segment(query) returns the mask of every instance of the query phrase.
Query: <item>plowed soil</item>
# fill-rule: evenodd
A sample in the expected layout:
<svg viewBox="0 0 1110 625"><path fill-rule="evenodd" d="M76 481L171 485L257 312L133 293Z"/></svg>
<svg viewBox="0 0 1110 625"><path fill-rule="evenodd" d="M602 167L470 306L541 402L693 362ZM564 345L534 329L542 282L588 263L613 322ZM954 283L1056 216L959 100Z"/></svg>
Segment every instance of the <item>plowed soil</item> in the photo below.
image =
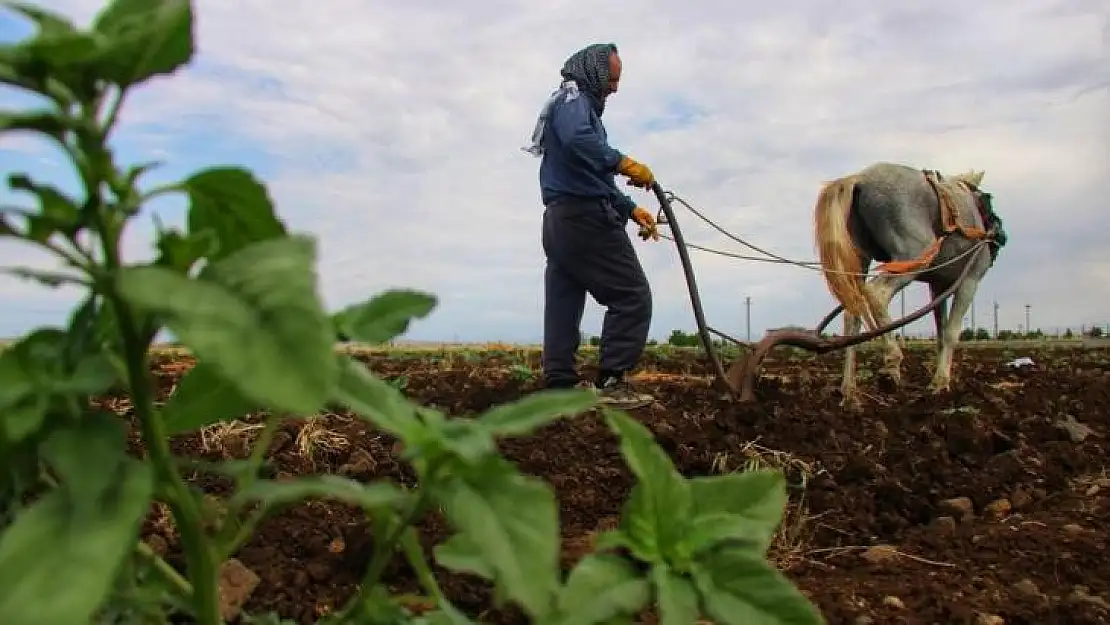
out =
<svg viewBox="0 0 1110 625"><path fill-rule="evenodd" d="M648 426L686 476L737 470L752 462L782 466L793 484L792 503L771 557L817 605L830 624L905 623L1041 625L1110 623L1110 357L1106 352L1032 347L1028 350L966 349L957 353L953 391L936 396L926 392L931 351L907 351L902 389L881 389L869 375L875 356L863 355L864 412L852 415L838 406L839 354L820 358L781 356L766 367L758 406L736 405L709 386L706 367L695 354L647 358L637 386L656 395L656 404L632 413ZM266 521L236 557L262 579L245 607L250 614L269 612L307 624L347 600L368 561L370 538L357 510L313 501ZM614 522L632 483L613 436L597 416L588 415L551 424L530 438L503 442L503 453L527 473L546 478L560 499L566 561L576 560L591 533ZM536 355L429 354L419 357L365 356L375 373L395 381L411 398L461 415L522 396L535 388ZM347 413L285 423L269 451L277 473L334 472L365 480L387 477L411 484L409 470L395 458L392 439ZM448 595L461 609L487 623L526 623L513 609L493 609L490 590L483 581L436 570ZM246 456L253 431L231 427L174 439L175 452L214 460ZM181 566L173 527L154 510L143 533L176 566ZM163 360L155 364L164 396L190 364ZM397 563L387 575L397 592L418 590L407 567ZM450 530L436 518L427 518L421 526L427 545L445 540ZM1015 371L1004 364L1018 356L1031 356L1034 366ZM200 486L214 494L226 492L228 485L209 477ZM124 411L125 399L105 397L103 401Z"/></svg>

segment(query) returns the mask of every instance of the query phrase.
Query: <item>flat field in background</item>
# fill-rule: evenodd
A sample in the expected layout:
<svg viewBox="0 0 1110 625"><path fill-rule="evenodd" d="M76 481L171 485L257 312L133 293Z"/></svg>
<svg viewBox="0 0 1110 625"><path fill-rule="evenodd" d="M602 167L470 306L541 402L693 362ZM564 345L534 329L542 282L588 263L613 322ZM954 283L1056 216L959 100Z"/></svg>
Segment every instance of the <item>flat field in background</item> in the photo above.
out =
<svg viewBox="0 0 1110 625"><path fill-rule="evenodd" d="M701 475L769 465L784 469L792 486L790 507L770 556L817 603L830 624L905 623L1105 624L1110 621L1110 372L1110 349L1084 349L1079 341L972 342L956 353L954 390L936 397L926 391L934 344L913 340L907 350L903 389L881 389L872 375L880 356L873 346L863 351L859 373L866 398L863 414L847 414L837 405L841 354L818 357L787 349L776 351L759 386L759 405L736 405L711 386L708 365L696 349L660 346L649 349L635 382L658 398L655 404L632 413L650 428L683 474ZM368 560L371 538L361 513L344 506L316 501L290 509L267 521L235 557L262 578L246 607L252 613L271 611L308 625L350 596ZM503 453L524 471L548 479L560 500L565 562L577 560L598 530L613 526L633 482L612 435L597 415L589 414L551 424L531 437L502 442ZM421 346L391 349L346 347L416 401L462 416L518 397L539 387L538 349ZM408 483L411 473L397 455L392 439L351 414L339 412L290 419L275 438L267 456L277 474L334 472L365 480L388 478ZM247 456L256 430L250 418L173 439L176 453L215 460ZM487 623L525 623L518 613L494 608L490 590L481 580L436 569L449 596L459 606ZM193 363L181 350L160 348L151 363L163 399ZM144 525L144 538L180 567L176 533L164 510L155 508ZM432 515L419 525L428 545L449 535L442 519ZM397 591L418 589L405 565L391 567L388 578ZM217 498L228 493L230 484L205 476L195 484ZM128 398L114 395L94 401L127 416ZM1035 365L1015 371L1004 364L1024 355ZM585 374L593 373L595 350L583 349Z"/></svg>

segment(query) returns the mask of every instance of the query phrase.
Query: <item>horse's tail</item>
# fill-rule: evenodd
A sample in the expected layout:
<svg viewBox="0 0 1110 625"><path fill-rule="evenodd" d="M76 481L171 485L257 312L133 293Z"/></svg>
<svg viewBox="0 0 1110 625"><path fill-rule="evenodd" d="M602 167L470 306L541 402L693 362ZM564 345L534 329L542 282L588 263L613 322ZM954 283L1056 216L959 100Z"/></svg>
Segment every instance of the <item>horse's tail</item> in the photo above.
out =
<svg viewBox="0 0 1110 625"><path fill-rule="evenodd" d="M830 292L844 308L846 313L858 316L867 324L874 323L863 287L862 265L848 228L848 217L853 206L858 176L853 174L829 182L822 186L816 201L814 220L816 245L825 280Z"/></svg>

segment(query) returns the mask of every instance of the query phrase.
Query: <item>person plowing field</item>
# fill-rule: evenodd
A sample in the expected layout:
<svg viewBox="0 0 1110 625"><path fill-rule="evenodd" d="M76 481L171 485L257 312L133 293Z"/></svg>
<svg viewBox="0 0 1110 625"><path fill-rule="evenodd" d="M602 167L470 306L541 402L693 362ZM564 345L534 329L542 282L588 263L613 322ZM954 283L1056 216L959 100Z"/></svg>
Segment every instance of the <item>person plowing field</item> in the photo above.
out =
<svg viewBox="0 0 1110 625"><path fill-rule="evenodd" d="M580 344L580 327L587 292L606 310L599 347L599 374L595 383L603 403L625 409L648 405L654 398L632 390L624 376L637 364L646 344L652 312L652 293L625 226L631 220L641 225L640 237L659 241L655 218L616 186L615 174L626 176L630 185L649 189L655 180L649 168L610 146L601 119L608 96L617 91L623 65L614 44L591 44L568 57L561 71L562 82L543 106L533 132L532 145L524 149L542 159L538 172L543 204L542 243L546 259L543 362L545 385L549 388L564 388L580 385L574 359Z"/></svg>

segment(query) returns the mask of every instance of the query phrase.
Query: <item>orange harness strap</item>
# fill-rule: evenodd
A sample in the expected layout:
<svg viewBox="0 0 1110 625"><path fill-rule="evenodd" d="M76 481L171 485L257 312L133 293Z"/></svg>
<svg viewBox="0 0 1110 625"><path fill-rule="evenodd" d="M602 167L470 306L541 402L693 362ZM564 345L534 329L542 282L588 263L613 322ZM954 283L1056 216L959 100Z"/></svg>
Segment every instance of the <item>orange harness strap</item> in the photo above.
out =
<svg viewBox="0 0 1110 625"><path fill-rule="evenodd" d="M950 192L936 180L934 172L924 171L924 176L934 190L940 205L944 233L933 242L917 259L891 261L877 266L877 271L888 274L902 274L921 270L931 264L940 249L944 239L951 234L958 231L962 235L973 240L980 240L988 237L987 231L981 228L961 225L959 221L959 210Z"/></svg>

